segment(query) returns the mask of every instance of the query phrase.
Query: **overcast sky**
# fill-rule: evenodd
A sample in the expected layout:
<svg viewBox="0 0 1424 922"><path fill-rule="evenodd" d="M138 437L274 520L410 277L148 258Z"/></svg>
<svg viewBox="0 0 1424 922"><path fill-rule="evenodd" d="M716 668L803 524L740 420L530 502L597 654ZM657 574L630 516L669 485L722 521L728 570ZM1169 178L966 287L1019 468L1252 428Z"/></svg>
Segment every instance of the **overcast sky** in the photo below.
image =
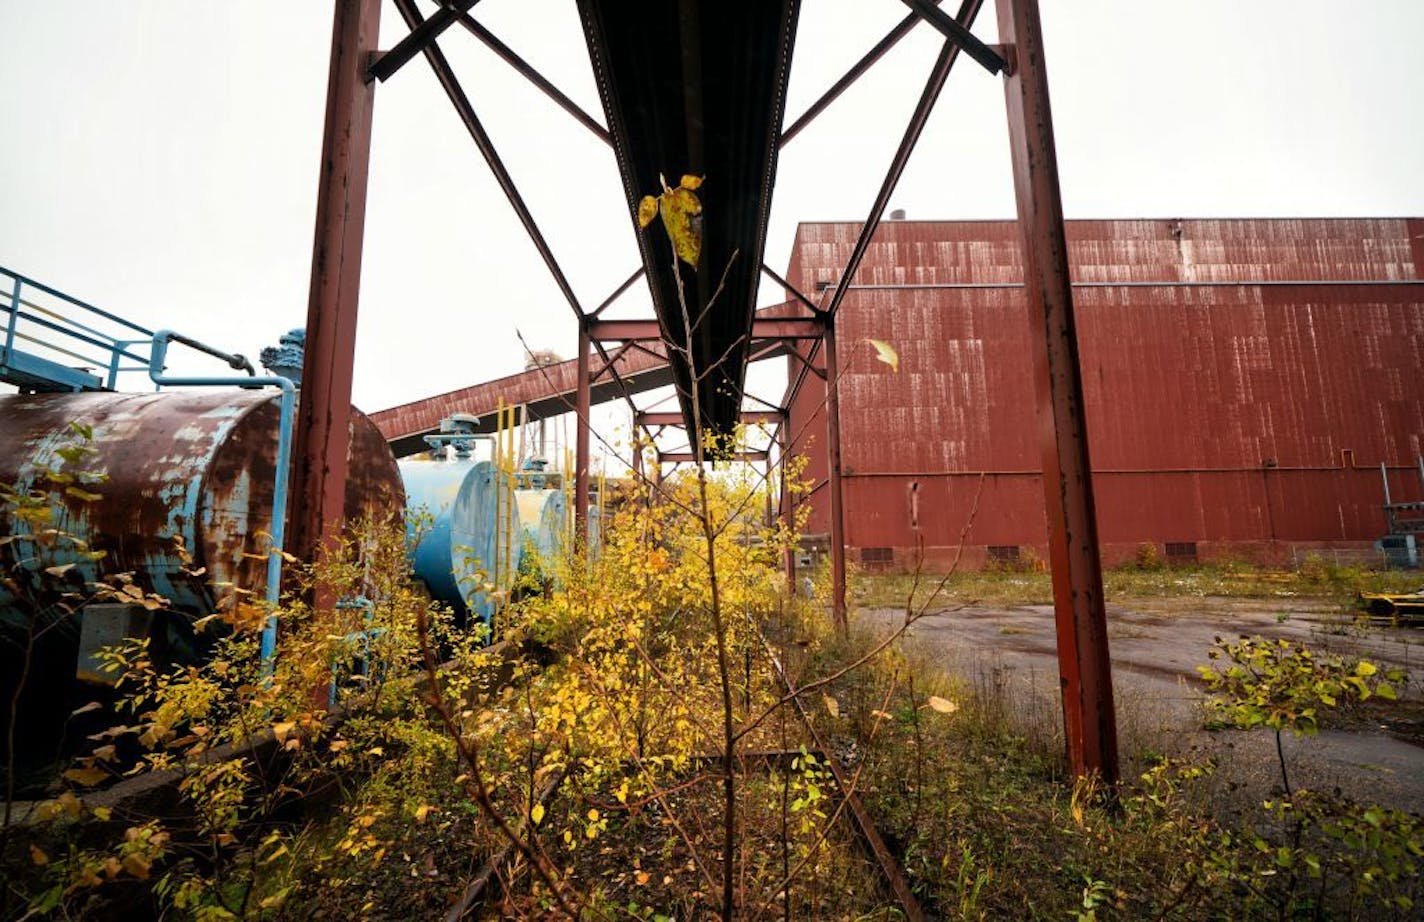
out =
<svg viewBox="0 0 1424 922"><path fill-rule="evenodd" d="M171 327L249 356L305 320L332 6L316 0L0 0L0 264L151 327ZM1424 215L1424 1L1362 0L1347 9L1326 0L1042 0L1046 47L1067 217ZM572 355L577 336L572 316L423 60L417 58L377 91L355 386L355 403L370 411L517 371L524 363L515 328L534 346ZM596 305L637 266L637 251L611 152L462 30L454 29L441 42L585 306ZM923 24L782 153L766 262L784 269L797 221L864 218L939 46L939 35ZM1007 218L1014 212L1001 83L965 59L958 64L891 206L923 219ZM906 12L900 0L803 0L787 113L795 117ZM485 0L475 9L480 20L602 121L574 0ZM406 30L390 5L383 10L382 46L393 45ZM640 289L609 316L647 316L650 302ZM995 41L992 6L974 31ZM757 378L767 397L780 395L778 378ZM762 303L781 300L781 292L763 285Z"/></svg>

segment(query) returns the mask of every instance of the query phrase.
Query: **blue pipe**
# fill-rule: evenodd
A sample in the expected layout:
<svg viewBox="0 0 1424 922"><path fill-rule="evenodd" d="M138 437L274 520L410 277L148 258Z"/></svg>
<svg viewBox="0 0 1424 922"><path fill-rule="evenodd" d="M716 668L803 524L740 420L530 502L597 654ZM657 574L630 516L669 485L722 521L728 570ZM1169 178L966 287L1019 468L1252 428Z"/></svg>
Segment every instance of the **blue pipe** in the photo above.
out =
<svg viewBox="0 0 1424 922"><path fill-rule="evenodd" d="M266 600L271 608L261 636L260 652L263 675L271 675L274 666L277 624L275 612L279 601L291 450L292 432L296 387L290 379L278 376L254 376L250 363L241 356L225 353L166 329L154 333L149 369L150 378L158 385L197 386L275 386L281 389L278 444L271 530L271 546L268 559ZM209 377L184 377L163 375L169 341L176 341L221 359L235 369L247 368L249 376Z"/></svg>

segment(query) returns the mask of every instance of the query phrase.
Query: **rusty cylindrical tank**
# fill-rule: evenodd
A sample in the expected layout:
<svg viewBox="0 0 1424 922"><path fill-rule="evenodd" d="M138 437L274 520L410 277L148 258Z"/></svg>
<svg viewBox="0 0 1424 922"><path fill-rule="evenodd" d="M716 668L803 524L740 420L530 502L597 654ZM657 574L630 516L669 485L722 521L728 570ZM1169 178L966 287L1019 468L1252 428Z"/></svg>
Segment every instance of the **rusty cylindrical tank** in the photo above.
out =
<svg viewBox="0 0 1424 922"><path fill-rule="evenodd" d="M55 451L74 440L72 421L92 428L92 454L81 466L107 472L108 480L87 488L103 497L90 501L66 495L59 527L107 554L96 562L74 555L42 562L45 566L72 561L77 565L63 577L71 586L131 570L138 585L171 599L173 609L194 614L210 612L215 601L213 584L230 583L261 595L265 587L266 532L270 533L278 435L278 402L274 391L223 389L134 394L95 393L0 396L0 481L45 490L44 472L59 460ZM346 512L351 520L368 513L397 519L405 501L397 464L380 433L364 414L352 409ZM0 587L0 621L15 621L14 599ZM186 572L174 539L180 539L193 559L188 569L206 568L198 578ZM7 573L14 565L11 545L0 551Z"/></svg>

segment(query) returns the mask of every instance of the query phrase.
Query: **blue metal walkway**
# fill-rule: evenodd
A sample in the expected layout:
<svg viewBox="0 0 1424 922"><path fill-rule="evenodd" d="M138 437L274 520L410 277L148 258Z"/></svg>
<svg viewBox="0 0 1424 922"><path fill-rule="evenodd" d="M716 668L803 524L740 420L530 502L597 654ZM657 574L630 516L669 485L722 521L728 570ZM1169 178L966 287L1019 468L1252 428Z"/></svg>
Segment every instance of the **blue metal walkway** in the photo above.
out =
<svg viewBox="0 0 1424 922"><path fill-rule="evenodd" d="M4 298L6 317L3 345L0 349L0 382L18 387L23 392L36 393L114 390L119 373L148 370L148 355L131 351L133 346L145 346L153 340L153 332L36 281L0 266L0 297Z"/></svg>

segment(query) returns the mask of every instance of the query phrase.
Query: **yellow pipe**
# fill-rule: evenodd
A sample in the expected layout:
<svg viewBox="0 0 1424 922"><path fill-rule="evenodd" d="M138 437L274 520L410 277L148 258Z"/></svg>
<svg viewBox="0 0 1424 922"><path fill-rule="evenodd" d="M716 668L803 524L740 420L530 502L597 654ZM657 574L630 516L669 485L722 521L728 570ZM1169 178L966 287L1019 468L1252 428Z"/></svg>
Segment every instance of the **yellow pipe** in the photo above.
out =
<svg viewBox="0 0 1424 922"><path fill-rule="evenodd" d="M502 584L500 533L499 524L503 509L504 501L500 475L503 451L502 438L504 415L504 402L502 397L498 400L494 452L496 507L493 528L494 545L493 552L494 558L491 569L492 583L497 593ZM496 604L499 596L495 595Z"/></svg>
<svg viewBox="0 0 1424 922"><path fill-rule="evenodd" d="M510 405L507 410L506 445L506 489L504 493L508 498L505 521L506 577L507 589L512 590L516 576L516 570L514 540L514 522L516 514L514 492L517 485L515 472L517 464L515 445L516 410L514 405Z"/></svg>

